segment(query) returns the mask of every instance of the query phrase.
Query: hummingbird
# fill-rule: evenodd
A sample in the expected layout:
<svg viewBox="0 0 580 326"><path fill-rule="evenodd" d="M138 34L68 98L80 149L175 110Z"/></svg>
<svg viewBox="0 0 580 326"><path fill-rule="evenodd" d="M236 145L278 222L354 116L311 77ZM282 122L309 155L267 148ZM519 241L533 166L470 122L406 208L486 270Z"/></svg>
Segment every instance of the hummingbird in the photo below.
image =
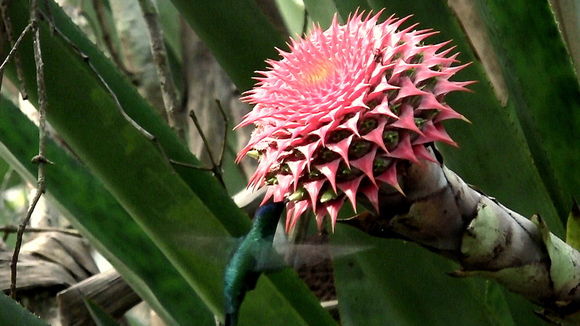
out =
<svg viewBox="0 0 580 326"><path fill-rule="evenodd" d="M283 202L274 202L261 207L256 212L253 220L251 229L241 242L231 257L226 267L224 278L225 316L225 326L236 326L238 321L239 310L242 303L247 292L254 289L261 274L267 270L260 266L261 262L266 256L270 259L273 249L272 245L278 222L285 206Z"/></svg>

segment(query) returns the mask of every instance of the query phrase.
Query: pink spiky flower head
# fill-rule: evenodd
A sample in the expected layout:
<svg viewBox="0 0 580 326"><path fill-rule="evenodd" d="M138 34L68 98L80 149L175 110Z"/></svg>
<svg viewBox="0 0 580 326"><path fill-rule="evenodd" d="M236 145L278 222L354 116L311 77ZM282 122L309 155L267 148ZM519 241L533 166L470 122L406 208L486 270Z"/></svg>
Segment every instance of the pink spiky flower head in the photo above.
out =
<svg viewBox="0 0 580 326"><path fill-rule="evenodd" d="M325 216L330 215L333 228L340 208L348 198L356 212L357 195L363 194L378 212L378 189L387 186L402 192L397 180L397 165L405 161L434 160L424 145L438 140L456 146L440 123L447 119L466 119L444 103L444 96L451 91L464 91L470 82L455 82L448 79L465 66L452 66L458 54L448 55L453 49L441 50L449 42L433 45L422 44L423 40L436 33L430 30L415 30L416 25L401 30L397 30L406 19L390 18L378 24L380 13L371 17L359 13L349 18L345 25L339 25L335 16L331 27L325 31L316 26L305 39L292 40L289 53L279 50L282 59L278 61L268 60L269 70L259 72L258 85L246 93L242 100L256 106L236 128L254 123L256 127L248 144L237 156L238 161L247 154L259 158L258 167L248 183L250 187L268 187L263 204L272 198L276 201L287 200L286 230L291 230L302 214L309 210L313 211L320 229Z"/></svg>

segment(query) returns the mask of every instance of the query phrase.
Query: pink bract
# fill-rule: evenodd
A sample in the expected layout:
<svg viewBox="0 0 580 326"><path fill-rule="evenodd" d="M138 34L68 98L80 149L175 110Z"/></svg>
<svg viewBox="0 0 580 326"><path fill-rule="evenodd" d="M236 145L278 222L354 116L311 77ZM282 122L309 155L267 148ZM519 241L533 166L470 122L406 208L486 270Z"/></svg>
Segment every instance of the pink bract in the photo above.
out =
<svg viewBox="0 0 580 326"><path fill-rule="evenodd" d="M329 215L333 228L343 203L348 200L356 211L357 196L364 195L375 209L379 211L378 194L380 188L389 188L402 192L397 179L397 165L407 161L418 163L422 160L434 160L424 145L437 141L457 145L446 132L441 122L448 119L466 119L446 104L444 100L445 95L454 91L465 91L470 82L456 82L448 79L467 65L454 66L458 53L450 54L454 48L443 49L449 42L432 45L423 44L423 40L437 32L429 30L415 30L416 24L398 31L405 20L391 17L379 24L379 14L373 16L360 13L349 18L347 24L339 25L336 16L330 28L324 31L315 26L305 39L292 39L289 52L278 50L282 58L278 61L266 60L270 67L265 71L260 71L257 85L242 96L243 101L255 106L236 128L254 124L256 128L248 144L237 156L238 161L251 151L251 155L259 157L258 167L248 183L253 188L268 187L263 202L287 200L286 228L289 232L308 209L314 212L318 226L322 227L325 216Z"/></svg>

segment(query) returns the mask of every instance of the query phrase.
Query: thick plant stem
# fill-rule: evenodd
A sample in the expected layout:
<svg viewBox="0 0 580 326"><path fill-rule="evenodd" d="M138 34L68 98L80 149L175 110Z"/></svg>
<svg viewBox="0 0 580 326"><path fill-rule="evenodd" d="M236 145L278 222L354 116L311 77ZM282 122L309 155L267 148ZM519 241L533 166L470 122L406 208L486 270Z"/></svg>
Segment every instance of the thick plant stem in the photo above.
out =
<svg viewBox="0 0 580 326"><path fill-rule="evenodd" d="M543 315L553 321L578 322L580 307L580 253L549 232L543 220L537 214L530 220L502 205L494 199L470 187L461 178L441 164L428 162L418 165L410 164L399 171L399 180L405 195L389 189L382 190L380 215L363 214L346 222L373 236L389 238L397 237L416 242L432 251L439 253L460 263L461 269L451 274L458 277L479 276L496 280L510 290L520 294L544 308Z"/></svg>

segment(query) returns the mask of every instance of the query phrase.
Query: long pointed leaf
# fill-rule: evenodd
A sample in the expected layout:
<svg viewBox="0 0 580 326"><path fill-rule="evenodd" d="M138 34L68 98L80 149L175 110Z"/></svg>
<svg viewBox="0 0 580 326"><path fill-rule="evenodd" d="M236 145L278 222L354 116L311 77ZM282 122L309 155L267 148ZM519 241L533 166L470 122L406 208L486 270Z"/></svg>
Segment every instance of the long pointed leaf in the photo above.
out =
<svg viewBox="0 0 580 326"><path fill-rule="evenodd" d="M7 296L3 293L0 293L0 324L4 325L19 326L47 326L47 324L36 316L31 313L27 311L19 304Z"/></svg>
<svg viewBox="0 0 580 326"><path fill-rule="evenodd" d="M336 11L336 6L332 0L304 0L304 3L307 9L308 13L312 20L317 22L324 30L329 27L332 21L333 16Z"/></svg>
<svg viewBox="0 0 580 326"><path fill-rule="evenodd" d="M214 319L197 295L151 240L117 202L85 168L56 145L53 141L49 140L47 144L48 157L55 163L48 168L47 180L48 188L47 196L57 205L71 223L86 236L90 241L113 265L138 294L145 300L168 322L184 325L196 321L201 325L210 325ZM30 160L37 152L38 133L36 127L9 101L0 96L0 155L5 159L30 183L34 183L37 168Z"/></svg>
<svg viewBox="0 0 580 326"><path fill-rule="evenodd" d="M580 196L580 170L572 167L580 166L580 157L577 150L580 133L580 87L572 65L571 58L565 48L548 1L533 1L515 0L507 2L506 1L477 1L479 9L486 24L501 65L503 73L516 114L521 124L538 170L562 219L566 217L573 198Z"/></svg>

